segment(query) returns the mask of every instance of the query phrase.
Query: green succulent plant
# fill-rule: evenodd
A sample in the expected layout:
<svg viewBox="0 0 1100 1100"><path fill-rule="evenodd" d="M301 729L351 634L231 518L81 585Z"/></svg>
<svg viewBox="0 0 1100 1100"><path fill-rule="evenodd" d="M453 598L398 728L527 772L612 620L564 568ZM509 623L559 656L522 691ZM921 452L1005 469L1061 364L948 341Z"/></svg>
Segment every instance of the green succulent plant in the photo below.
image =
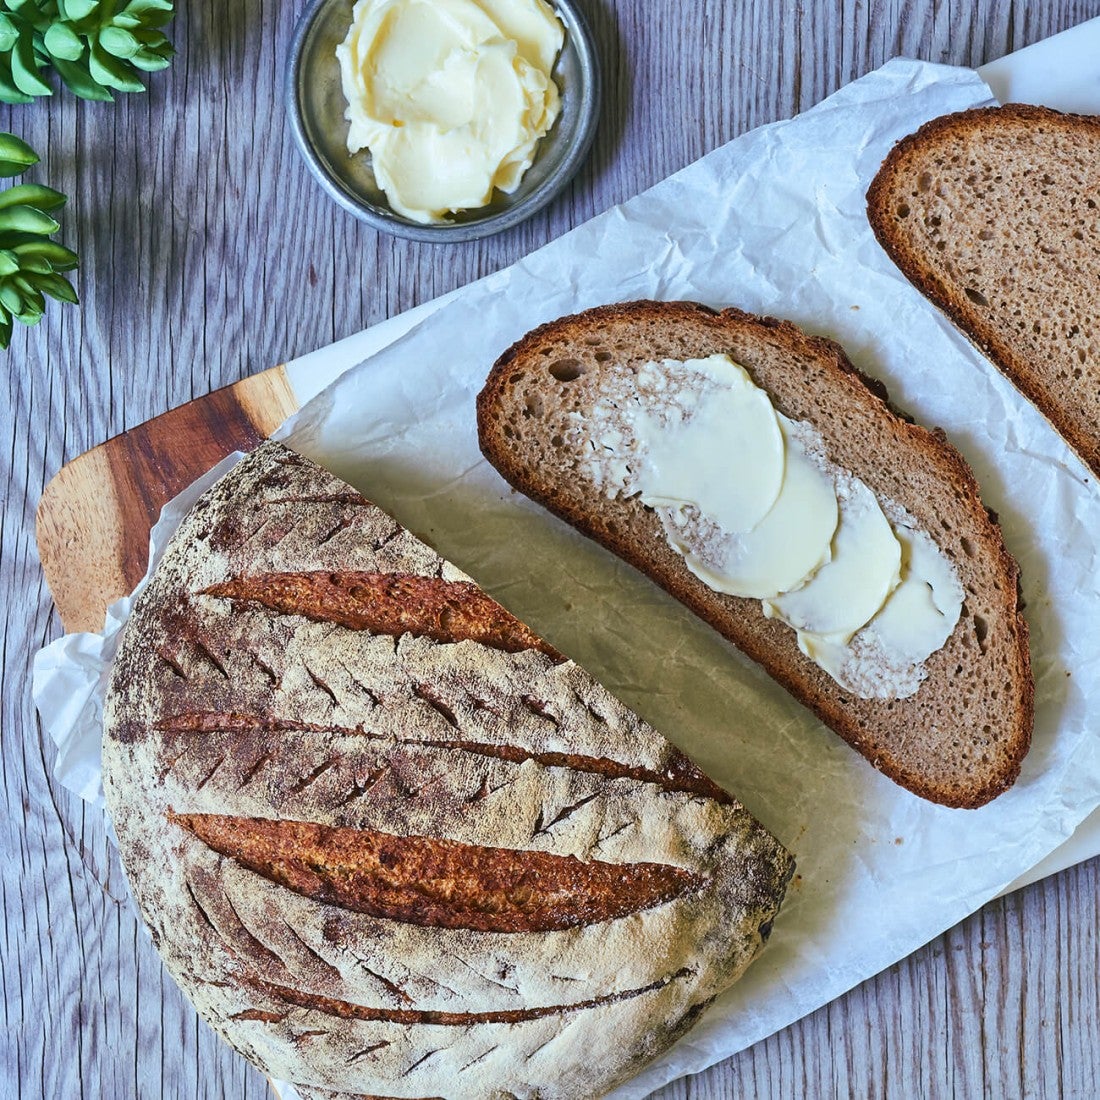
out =
<svg viewBox="0 0 1100 1100"><path fill-rule="evenodd" d="M65 302L77 303L77 296L63 272L77 268L77 254L50 238L60 227L49 213L63 206L67 200L64 194L40 184L24 183L0 191L0 350L9 346L14 320L26 325L36 325L44 313L46 296ZM31 147L11 133L0 133L0 177L8 178L18 175L39 161Z"/></svg>
<svg viewBox="0 0 1100 1100"><path fill-rule="evenodd" d="M174 16L173 0L0 0L0 102L24 103L53 93L44 76L51 66L70 90L86 99L113 100L112 90L131 92L145 91L138 74L167 68L175 51L161 29Z"/></svg>

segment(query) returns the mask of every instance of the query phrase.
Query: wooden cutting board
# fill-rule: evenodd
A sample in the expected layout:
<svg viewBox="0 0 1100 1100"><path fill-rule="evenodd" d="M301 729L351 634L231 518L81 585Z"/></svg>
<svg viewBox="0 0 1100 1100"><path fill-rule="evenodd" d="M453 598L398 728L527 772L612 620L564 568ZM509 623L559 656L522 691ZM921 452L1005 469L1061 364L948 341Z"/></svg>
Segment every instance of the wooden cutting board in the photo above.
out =
<svg viewBox="0 0 1100 1100"><path fill-rule="evenodd" d="M194 400L112 438L66 464L46 486L37 510L36 537L44 573L66 632L102 630L107 606L133 589L147 568L149 532L164 504L229 453L253 449L298 408L298 401L281 364Z"/></svg>

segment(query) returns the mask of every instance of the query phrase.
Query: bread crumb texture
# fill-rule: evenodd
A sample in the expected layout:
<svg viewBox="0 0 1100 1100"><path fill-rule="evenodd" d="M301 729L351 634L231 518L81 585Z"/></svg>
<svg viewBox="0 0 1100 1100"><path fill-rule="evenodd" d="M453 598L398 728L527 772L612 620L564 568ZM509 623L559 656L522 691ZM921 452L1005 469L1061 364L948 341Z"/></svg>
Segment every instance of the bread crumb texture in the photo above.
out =
<svg viewBox="0 0 1100 1100"><path fill-rule="evenodd" d="M127 624L105 706L104 784L130 885L166 966L206 1020L234 1047L272 1077L293 1082L308 1097L561 1098L602 1095L668 1047L747 966L768 936L793 865L790 855L737 801L578 667L532 634L457 569L336 478L276 443L259 447L206 494L183 522Z"/></svg>
<svg viewBox="0 0 1100 1100"><path fill-rule="evenodd" d="M1033 106L1010 105L967 111L935 119L899 143L886 158L868 193L868 216L879 242L907 277L950 318L1039 409L1094 471L1100 475L1100 222L1100 118L1071 115Z"/></svg>
<svg viewBox="0 0 1100 1100"><path fill-rule="evenodd" d="M601 307L539 327L505 352L497 361L478 399L479 438L484 454L509 483L648 575L751 657L883 773L920 796L951 806L977 808L1013 784L1031 740L1033 693L1026 624L1020 611L1017 566L1006 550L999 529L982 504L972 471L941 432L922 429L888 407L884 387L858 373L836 343L806 334L790 323L730 309L717 313L695 303L642 301ZM593 480L589 457L570 445L570 428L599 402L605 372L636 371L647 362L698 358L724 353L749 371L784 416L811 424L824 439L830 461L862 479L880 500L895 502L932 536L956 569L965 594L961 618L945 645L926 661L927 676L918 691L907 699L861 699L843 689L798 649L794 630L764 615L758 601L719 594L694 576L668 542L658 517L635 497L610 499Z"/></svg>

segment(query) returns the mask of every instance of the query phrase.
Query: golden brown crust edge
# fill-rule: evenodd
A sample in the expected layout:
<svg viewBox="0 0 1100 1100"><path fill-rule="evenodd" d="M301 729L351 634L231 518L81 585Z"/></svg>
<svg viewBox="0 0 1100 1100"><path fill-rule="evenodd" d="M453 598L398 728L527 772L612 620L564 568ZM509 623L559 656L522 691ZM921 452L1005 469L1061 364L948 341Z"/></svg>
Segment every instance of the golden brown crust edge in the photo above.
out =
<svg viewBox="0 0 1100 1100"><path fill-rule="evenodd" d="M1060 112L1050 108L1021 104L1006 104L999 107L976 108L934 118L896 144L885 159L867 191L867 214L873 233L885 252L917 290L936 306L1037 409L1095 473L1100 477L1100 432L1088 435L1067 415L1064 407L1045 388L1031 384L1011 343L997 327L986 320L959 289L946 282L935 273L904 234L899 232L892 215L908 165L940 138L968 130L980 130L990 122L1052 123L1067 128L1086 127L1100 135L1100 117Z"/></svg>
<svg viewBox="0 0 1100 1100"><path fill-rule="evenodd" d="M941 431L923 428L889 406L886 386L858 371L837 342L808 334L789 321L753 315L732 307L719 312L693 302L636 301L602 306L538 326L506 350L495 363L477 400L478 432L482 453L512 486L649 577L746 654L883 774L919 797L954 808L978 809L1014 784L1031 741L1034 712L1034 687L1030 669L1029 632L1019 604L1018 565L1008 552L996 520L981 503L977 482L968 464ZM610 531L584 510L564 507L551 490L531 480L516 461L513 450L493 430L493 412L507 388L510 364L524 357L548 337L590 328L604 322L642 318L667 323L706 321L719 327L751 328L778 338L791 347L820 357L850 389L848 393L876 403L916 451L934 460L945 477L952 478L971 502L974 522L983 528L988 549L1003 580L1007 612L1014 625L1016 680L1019 686L1014 725L1000 768L982 783L963 790L936 785L898 756L877 748L869 752L863 734L841 699L806 680L795 642L775 644L775 638L764 639L748 630L739 630L727 610L733 604L739 616L763 620L763 612L752 602L701 590L685 566L672 574L655 574L644 548Z"/></svg>

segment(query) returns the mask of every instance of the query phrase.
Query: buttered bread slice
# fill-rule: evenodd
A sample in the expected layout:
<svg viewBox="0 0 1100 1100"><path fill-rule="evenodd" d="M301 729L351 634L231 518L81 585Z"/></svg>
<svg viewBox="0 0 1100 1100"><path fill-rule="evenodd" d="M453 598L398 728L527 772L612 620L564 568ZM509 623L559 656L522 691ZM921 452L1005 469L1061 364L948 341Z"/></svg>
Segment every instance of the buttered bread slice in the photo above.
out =
<svg viewBox="0 0 1100 1100"><path fill-rule="evenodd" d="M203 496L178 530L125 629L105 708L104 783L129 882L165 964L205 1019L242 1054L307 1097L575 1098L602 1095L668 1047L746 967L766 940L793 866L790 855L747 811L656 732L415 537L337 478L276 443L260 446Z"/></svg>
<svg viewBox="0 0 1100 1100"><path fill-rule="evenodd" d="M636 302L598 308L539 327L500 356L478 400L479 437L484 454L510 483L653 578L755 660L886 775L923 797L956 807L979 807L1013 784L1030 742L1034 699L1025 623L1019 611L1016 565L982 502L970 468L942 435L912 424L889 409L879 388L857 373L836 343L806 335L789 323L684 303Z"/></svg>

